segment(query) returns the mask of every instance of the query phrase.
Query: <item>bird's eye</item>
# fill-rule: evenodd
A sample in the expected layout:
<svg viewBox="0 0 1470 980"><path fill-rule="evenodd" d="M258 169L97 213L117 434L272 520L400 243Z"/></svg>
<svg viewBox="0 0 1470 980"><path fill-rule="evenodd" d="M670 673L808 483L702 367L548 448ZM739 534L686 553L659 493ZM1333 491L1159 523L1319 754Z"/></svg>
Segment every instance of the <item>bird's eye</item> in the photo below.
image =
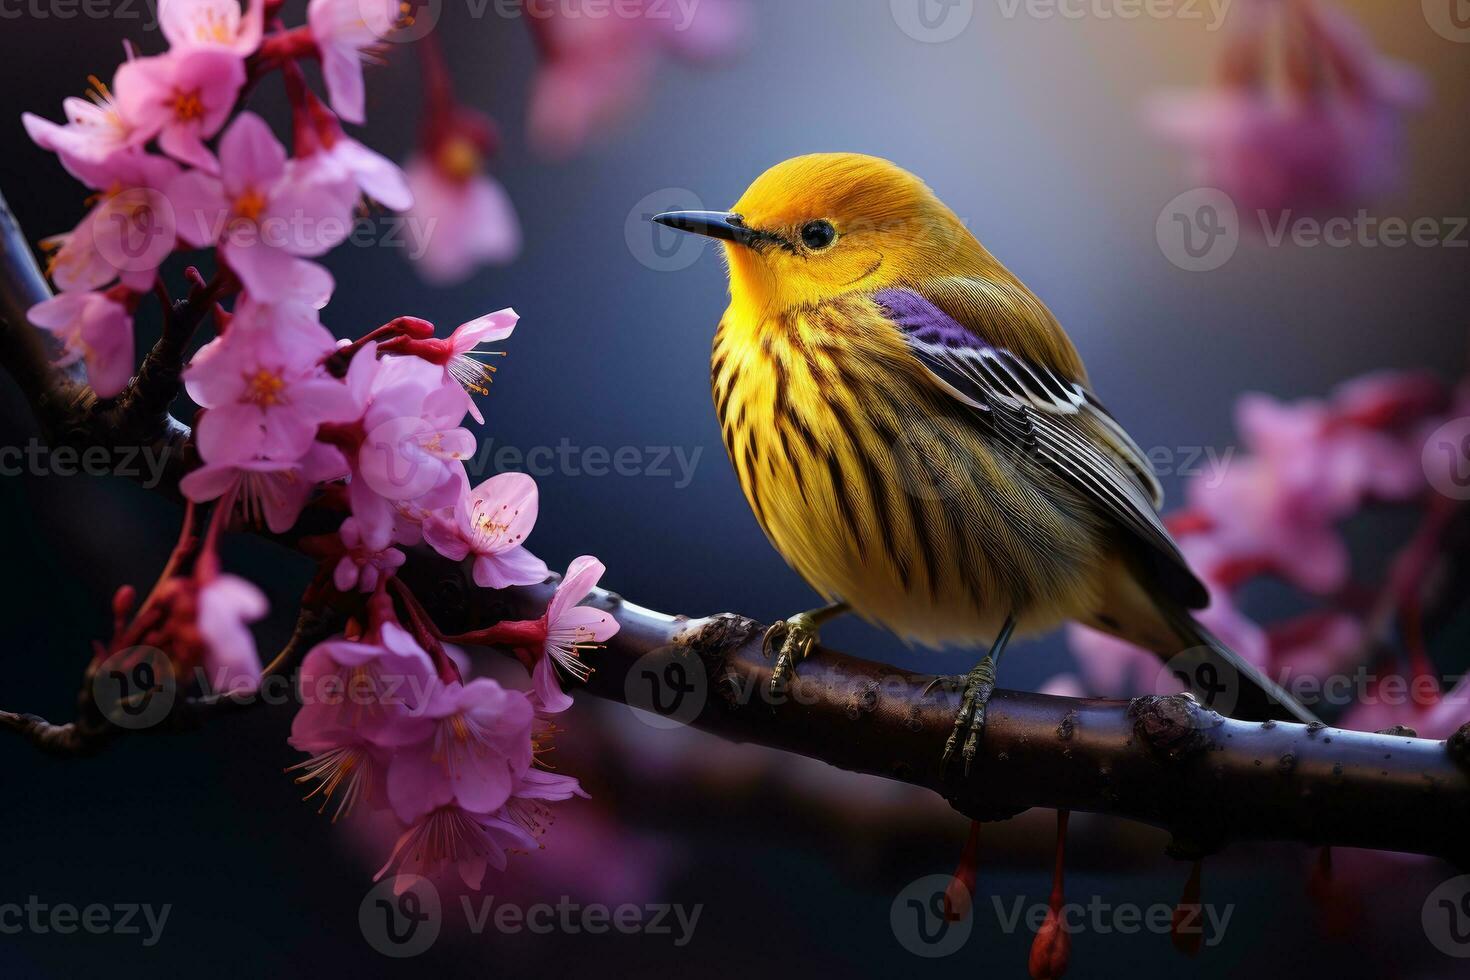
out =
<svg viewBox="0 0 1470 980"><path fill-rule="evenodd" d="M803 243L811 250L823 250L832 244L836 237L836 231L833 225L825 220L816 220L808 223L800 230Z"/></svg>

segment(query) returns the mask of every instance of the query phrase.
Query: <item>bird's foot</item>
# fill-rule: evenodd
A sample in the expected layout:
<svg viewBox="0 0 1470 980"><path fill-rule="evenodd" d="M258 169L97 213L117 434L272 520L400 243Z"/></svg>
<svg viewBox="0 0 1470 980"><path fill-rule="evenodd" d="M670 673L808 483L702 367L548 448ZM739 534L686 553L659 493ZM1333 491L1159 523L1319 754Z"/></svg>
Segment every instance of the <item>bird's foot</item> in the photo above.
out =
<svg viewBox="0 0 1470 980"><path fill-rule="evenodd" d="M776 659L769 686L769 693L773 699L783 694L789 682L795 675L797 666L809 655L819 638L819 624L811 613L802 613L781 622L777 622L768 629L763 640L763 651L769 656L772 650L776 650Z"/></svg>
<svg viewBox="0 0 1470 980"><path fill-rule="evenodd" d="M979 739L984 728L987 707L995 689L995 673L993 660L988 656L966 676L963 701L956 717L953 729L946 742L942 761L946 765L950 764L958 746L963 761L964 773L968 778L975 757L978 751Z"/></svg>

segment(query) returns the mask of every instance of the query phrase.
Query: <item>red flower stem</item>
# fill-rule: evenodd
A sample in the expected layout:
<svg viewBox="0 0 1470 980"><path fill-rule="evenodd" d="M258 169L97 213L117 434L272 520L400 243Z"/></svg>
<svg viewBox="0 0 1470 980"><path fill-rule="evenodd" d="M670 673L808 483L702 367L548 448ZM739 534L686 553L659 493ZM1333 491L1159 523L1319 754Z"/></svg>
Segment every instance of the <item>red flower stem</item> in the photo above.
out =
<svg viewBox="0 0 1470 980"><path fill-rule="evenodd" d="M442 635L407 583L396 576L387 576L385 580L402 601L410 619L411 630L420 643L430 654L440 678L447 683L462 682L463 678L458 668L443 646Z"/></svg>
<svg viewBox="0 0 1470 980"><path fill-rule="evenodd" d="M452 112L455 102L452 80L442 48L435 32L431 31L418 41L419 60L424 81L425 115L425 127L430 130L436 129L439 123Z"/></svg>
<svg viewBox="0 0 1470 980"><path fill-rule="evenodd" d="M1184 891L1171 919L1171 939L1176 949L1188 956L1198 955L1202 944L1203 932L1201 927L1202 909L1200 902L1201 892L1202 860L1196 859L1193 863Z"/></svg>
<svg viewBox="0 0 1470 980"><path fill-rule="evenodd" d="M1064 901L1064 874L1066 837L1070 811L1061 808L1057 813L1057 833L1053 883L1049 904L1050 909L1059 914Z"/></svg>

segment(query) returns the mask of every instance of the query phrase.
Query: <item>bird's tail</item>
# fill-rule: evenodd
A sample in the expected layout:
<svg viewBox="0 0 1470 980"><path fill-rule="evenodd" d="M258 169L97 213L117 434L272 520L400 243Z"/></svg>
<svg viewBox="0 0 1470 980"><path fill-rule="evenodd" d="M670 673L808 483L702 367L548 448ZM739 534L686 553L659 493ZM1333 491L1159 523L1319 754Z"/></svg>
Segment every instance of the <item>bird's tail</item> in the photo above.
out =
<svg viewBox="0 0 1470 980"><path fill-rule="evenodd" d="M1192 690L1201 703L1229 717L1249 721L1276 720L1309 724L1319 721L1312 712L1255 666L1233 651L1198 622L1188 611L1164 602L1159 610L1184 643L1183 651L1168 658L1168 665L1174 674Z"/></svg>

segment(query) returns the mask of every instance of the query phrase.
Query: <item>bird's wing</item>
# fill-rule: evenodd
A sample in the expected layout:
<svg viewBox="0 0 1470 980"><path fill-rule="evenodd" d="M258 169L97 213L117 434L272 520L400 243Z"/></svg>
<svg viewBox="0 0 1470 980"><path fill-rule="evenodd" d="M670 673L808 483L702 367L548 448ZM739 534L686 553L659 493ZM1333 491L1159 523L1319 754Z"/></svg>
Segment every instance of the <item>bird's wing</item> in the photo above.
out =
<svg viewBox="0 0 1470 980"><path fill-rule="evenodd" d="M1059 475L1096 505L1116 524L1144 544L1163 585L1190 609L1207 605L1207 592L1191 571L1159 517L1160 487L1143 452L1091 393L1086 384L988 340L985 324L968 325L912 289L889 289L874 297L911 351L941 388L984 418L994 435L1018 454L1029 455Z"/></svg>

